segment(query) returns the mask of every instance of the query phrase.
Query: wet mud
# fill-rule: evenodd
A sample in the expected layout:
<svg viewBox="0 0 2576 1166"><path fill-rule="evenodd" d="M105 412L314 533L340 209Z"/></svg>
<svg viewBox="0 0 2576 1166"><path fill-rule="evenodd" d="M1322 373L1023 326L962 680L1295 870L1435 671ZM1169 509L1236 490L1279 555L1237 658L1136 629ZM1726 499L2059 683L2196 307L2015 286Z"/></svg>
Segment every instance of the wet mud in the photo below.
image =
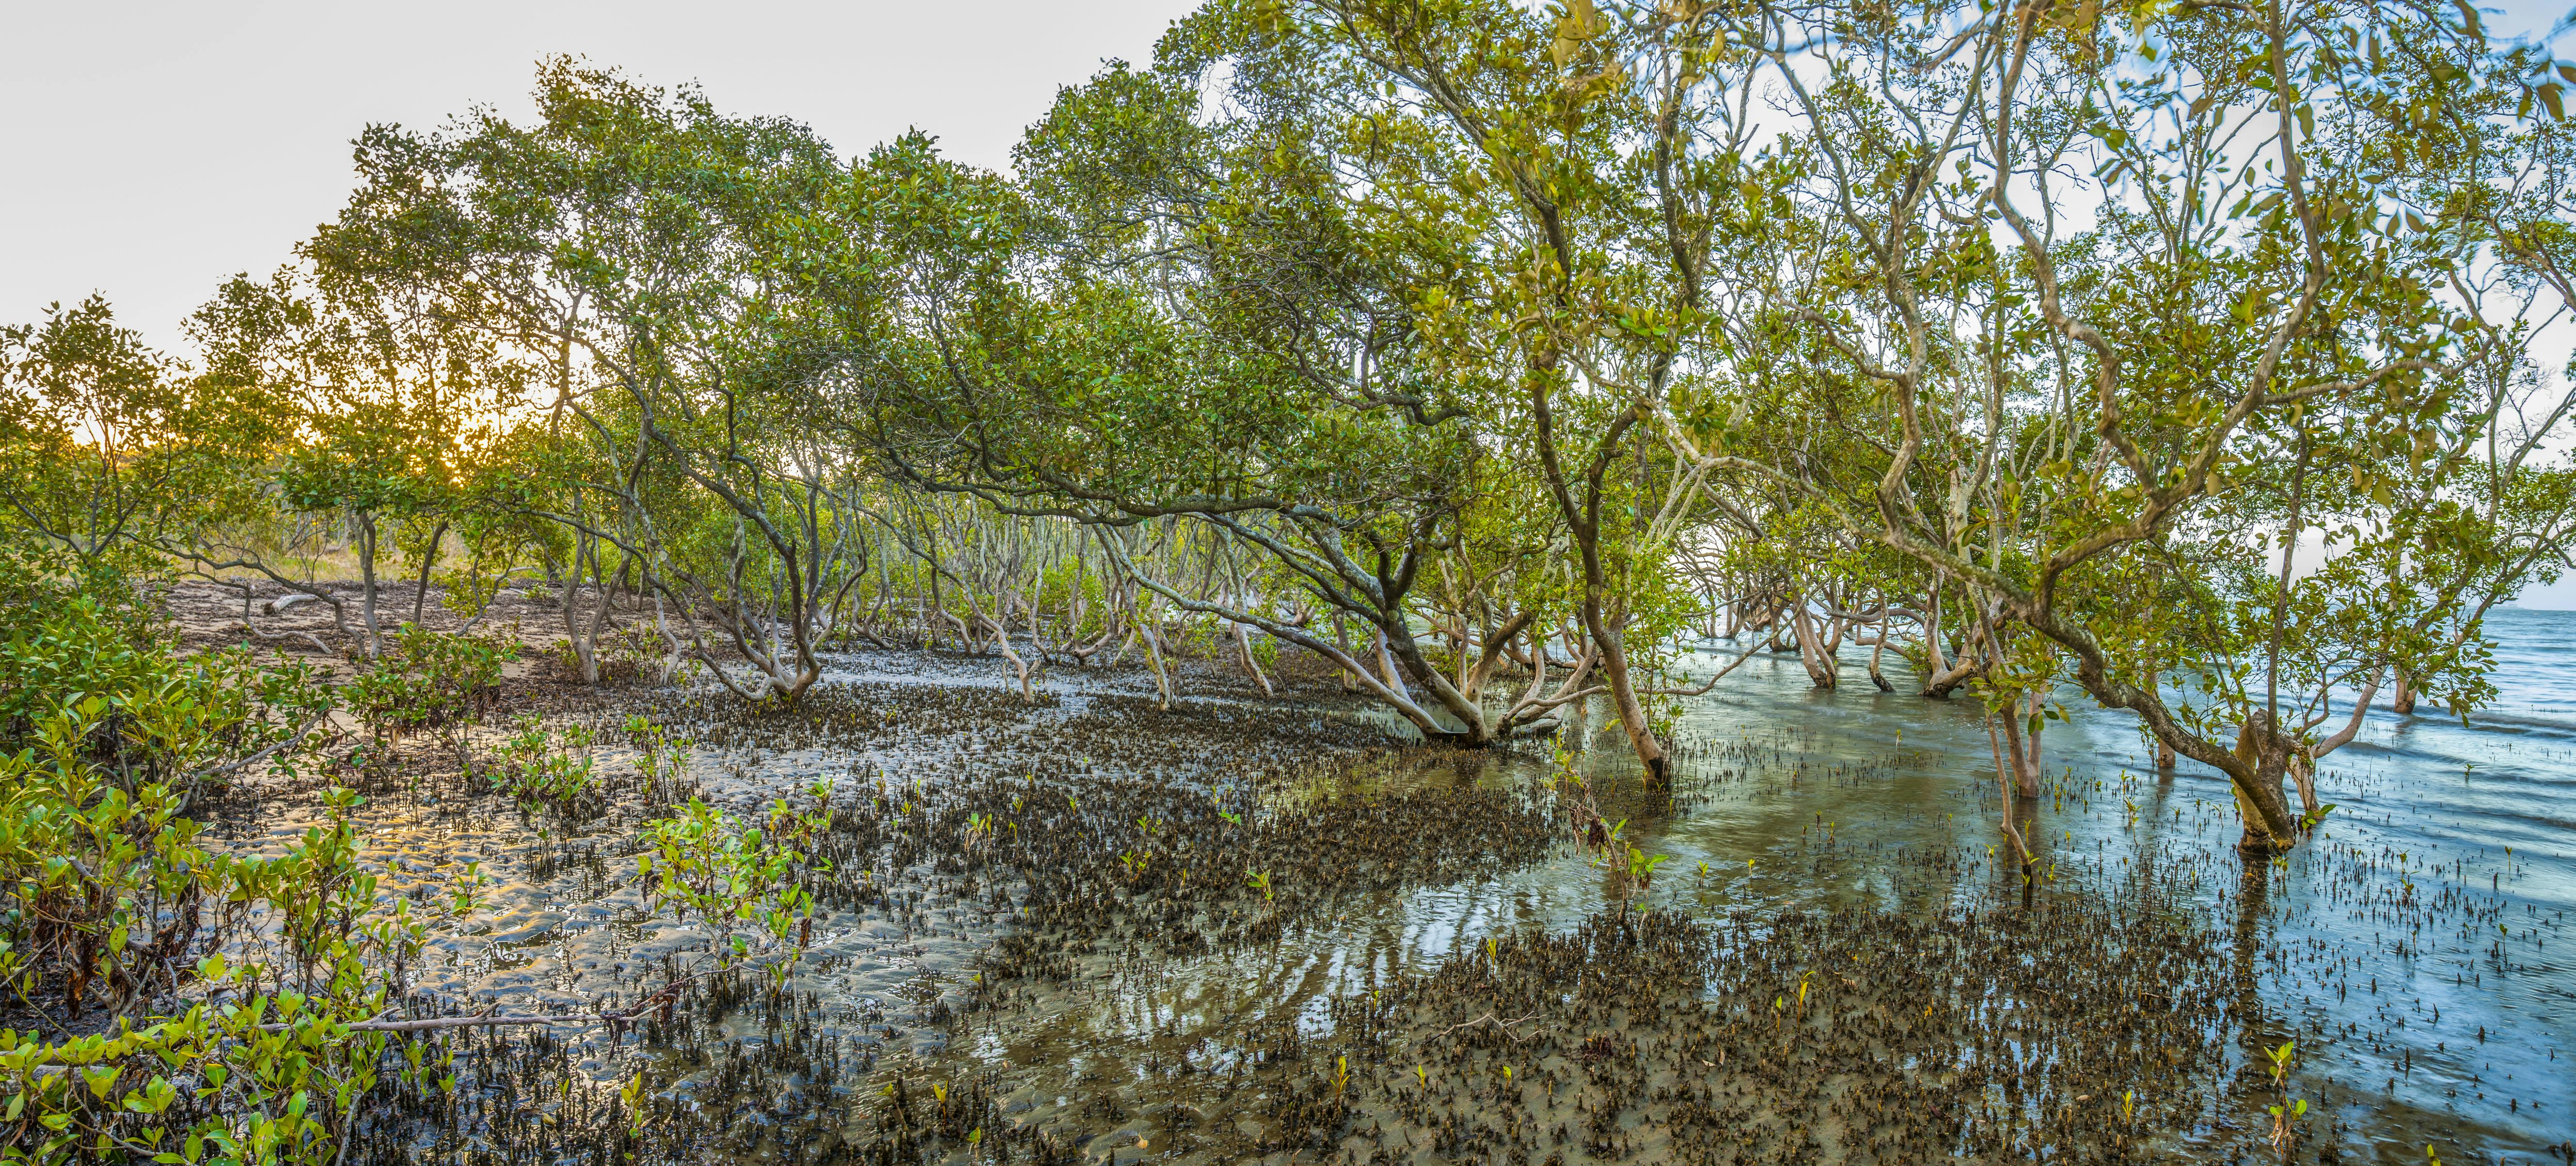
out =
<svg viewBox="0 0 2576 1166"><path fill-rule="evenodd" d="M2505 880L2478 899L2465 862L2446 883L2351 840L2321 839L2292 872L2219 861L2223 816L2139 775L2067 773L2031 820L2061 832L2034 886L1992 858L1992 787L1930 729L1883 741L1784 720L1765 728L1712 705L1684 719L1673 791L1640 789L1611 732L1595 751L1580 721L1561 740L1623 840L1672 857L1641 888L1577 841L1568 780L1545 750L1468 752L1412 745L1326 686L1267 701L1209 674L1171 711L1133 674L1053 676L1034 707L978 660L861 656L787 712L753 712L710 692L527 693L551 721L612 728L642 714L697 742L685 780L647 783L622 745L603 744L597 797L571 812L525 810L465 782L437 743L416 740L358 772L388 894L439 895L468 861L494 878L488 909L438 936L403 1016L653 1007L627 1027L450 1030L409 1044L348 1152L360 1162L1893 1162L2416 1161L2546 1161L2565 1088L2527 1078L2556 1055L2550 1021L2515 1034L2535 1117L2524 1126L2432 1108L2378 1077L2377 1049L2411 1068L2421 1024L2352 944L2390 953L2388 927L2326 938L2309 911L2417 928L2496 927ZM743 813L830 781L810 947L782 988L757 973L707 974L709 935L648 910L635 866L642 822L692 795ZM242 791L218 824L240 846L277 844L304 824L292 789ZM2294 1039L2296 1069L2276 1083L2263 1052ZM2283 1138L2265 1107L2296 1098L2309 1105Z"/></svg>

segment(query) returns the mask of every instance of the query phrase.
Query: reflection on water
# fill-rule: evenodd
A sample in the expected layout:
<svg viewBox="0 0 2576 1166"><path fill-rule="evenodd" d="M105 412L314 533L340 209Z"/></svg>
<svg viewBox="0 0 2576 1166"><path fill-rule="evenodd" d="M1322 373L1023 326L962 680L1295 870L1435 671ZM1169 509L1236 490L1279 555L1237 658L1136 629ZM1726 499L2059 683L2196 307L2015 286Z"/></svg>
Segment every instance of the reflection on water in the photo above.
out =
<svg viewBox="0 0 2576 1166"><path fill-rule="evenodd" d="M2319 797L2338 806L2315 841L2276 866L2247 869L2232 848L2240 830L2224 778L2190 762L2160 774L2127 715L2081 709L2046 735L2054 779L2023 827L2038 851L2044 896L2116 891L2157 880L2232 935L2241 1041L2231 1065L2244 1106L2210 1121L2241 1125L2255 1111L2265 1049L2296 1041L2292 1093L2333 1102L2363 1160L2424 1162L2427 1143L2452 1162L2541 1153L2576 1132L2576 1076L2558 1065L2576 1051L2575 976L2558 953L2576 876L2576 613L2507 612L2495 617L2502 701L2465 728L2453 717L2382 715L2324 767ZM1996 898L2012 874L1996 867L1998 790L1979 705L1857 688L1816 692L1794 658L1754 659L1689 707L1679 726L1679 807L1666 817L1630 796L1628 835L1647 851L1672 855L1645 902L1713 916L1731 907L1859 904L1899 910L1955 906L1938 898ZM1563 930L1614 903L1615 877L1571 853L1482 882L1418 890L1266 950L1219 953L1115 981L1100 1004L1062 1008L985 1049L994 1060L1167 1043L1294 1014L1320 1026L1322 1000L1382 985L1396 969L1424 970L1502 930L1532 921ZM1615 726L1574 724L1566 734L1595 783L1633 793L1635 767ZM1975 876L1956 883L1904 877L1906 853L1958 852ZM1502 766L1524 778L1545 768L1533 757Z"/></svg>
<svg viewBox="0 0 2576 1166"><path fill-rule="evenodd" d="M2046 735L2052 781L2023 825L2039 854L2039 896L2112 895L2154 884L2232 940L2235 1090L2206 1123L2242 1131L2254 1113L2265 1048L2296 1041L2293 1091L2329 1105L2363 1160L2422 1162L2428 1142L2452 1162L2538 1154L2576 1131L2576 1077L2557 1063L2576 1051L2575 979L2559 952L2576 877L2576 613L2503 612L2491 620L2503 697L2490 715L2379 717L2320 774L2320 799L2337 805L2320 836L2276 866L2247 869L2232 850L2238 831L2226 782L2193 763L2159 773L2127 716L2084 709ZM816 957L797 978L893 1067L976 1065L995 1074L1004 1113L1086 1129L1095 1148L1123 1151L1185 1108L1191 1121L1228 1121L1209 1096L1147 1096L1167 1066L1227 1072L1253 1032L1286 1023L1315 1036L1329 1028L1330 1003L1422 971L1517 925L1566 930L1616 903L1617 878L1563 847L1542 860L1470 880L1365 899L1267 942L1149 961L1107 946L1063 981L1013 987L1010 1008L927 1023L969 995L979 958L1011 923L988 903L909 889L872 908L836 910L816 928ZM1636 846L1668 856L1642 903L1712 917L1734 909L1849 905L1917 911L2015 902L2018 877L1994 858L2004 841L1987 734L1975 700L1935 701L1858 686L1816 692L1793 657L1753 659L1686 709L1677 729L1677 797L1665 808L1643 797L1617 726L1573 722L1562 738ZM633 873L632 836L645 808L625 804L590 822L534 824L473 805L389 796L372 809L394 892L440 886L455 864L476 857L505 880L475 927L443 938L422 984L449 999L555 1010L633 994L645 971L696 950L704 937L646 913ZM1089 771L1074 734L1096 698L1137 682L1057 675L1056 702L961 747L932 733L862 746L824 742L703 756L696 770L715 796L740 806L827 775L892 787L1052 757L1069 774ZM884 702L986 676L890 656L853 662L850 674ZM1551 767L1537 748L1496 756L1478 781L1537 791ZM1398 764L1367 769L1344 797L1456 777L1450 766L1426 777ZM1158 769L1174 781L1221 786L1247 777L1175 752ZM1080 1115L1078 1098L1124 1082L1140 1102ZM593 1047L596 1080L624 1072L613 1048ZM1701 674L1732 654L1694 658ZM300 822L263 823L283 838Z"/></svg>
<svg viewBox="0 0 2576 1166"><path fill-rule="evenodd" d="M2445 1136L2444 1150L2536 1151L2576 1132L2576 1076L2558 1064L2576 1050L2576 975L2555 946L2576 890L2576 613L2507 611L2492 617L2488 633L2499 641L2496 709L2469 719L2378 713L2354 743L2326 759L2318 797L2337 806L2318 838L2275 871L2246 873L2231 849L2239 831L2225 779L2190 761L2160 775L2128 715L2081 708L2046 735L2055 780L2029 835L2054 878L2046 890L2108 889L2149 869L2195 871L2199 907L2236 927L2254 1029L2297 1039L2304 1087L2346 1097L2366 1136L2400 1160L2421 1161L2424 1141ZM1657 843L1684 861L1732 862L1801 850L1825 820L1845 842L1892 847L2001 844L1993 767L1978 705L1856 689L1816 693L1794 661L1752 662L1689 711L1682 731L1699 739L1772 744L1781 758L1759 782L1719 784L1707 802L1661 827ZM1828 886L1806 876L1745 880L1732 893L1770 898L1849 894L1888 900L1865 864L1850 865ZM1899 746L1898 771L1863 785L1834 781L1829 774Z"/></svg>

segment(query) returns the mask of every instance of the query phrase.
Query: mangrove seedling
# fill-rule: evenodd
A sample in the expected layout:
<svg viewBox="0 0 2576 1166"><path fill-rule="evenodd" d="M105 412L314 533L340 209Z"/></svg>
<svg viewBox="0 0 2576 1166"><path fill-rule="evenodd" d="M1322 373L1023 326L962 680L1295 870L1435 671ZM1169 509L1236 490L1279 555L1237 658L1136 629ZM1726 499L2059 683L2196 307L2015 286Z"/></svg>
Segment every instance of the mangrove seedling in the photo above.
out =
<svg viewBox="0 0 2576 1166"><path fill-rule="evenodd" d="M2269 1071L2277 1089L2285 1087L2287 1074L2293 1064L2295 1040L2286 1040L2281 1046L2266 1050L2270 1064Z"/></svg>
<svg viewBox="0 0 2576 1166"><path fill-rule="evenodd" d="M2286 1077L2292 1066L2295 1050L2295 1040L2287 1040L2280 1046L2265 1050L2269 1061L2268 1068L2276 1089L2284 1093L2281 1102L2267 1107L2267 1112L2274 1118L2270 1139L2275 1148L2286 1147L2293 1135L2288 1122L2305 1113L2306 1101L2302 1099L2292 1100L2286 1096Z"/></svg>
<svg viewBox="0 0 2576 1166"><path fill-rule="evenodd" d="M1628 845L1628 878L1633 888L1642 889L1647 886L1656 867L1669 859L1669 855L1649 855L1633 845Z"/></svg>
<svg viewBox="0 0 2576 1166"><path fill-rule="evenodd" d="M772 803L767 830L741 822L693 797L677 817L649 821L642 836L648 848L639 858L639 873L645 880L648 903L675 908L682 917L695 913L715 932L710 946L721 966L753 954L752 935L766 934L762 948L790 956L770 968L775 987L783 984L792 958L788 936L798 936L794 949L801 951L814 907L812 895L802 886L804 873L824 866L789 844L820 829L822 812L799 814L782 800ZM757 932L737 931L737 924L756 922Z"/></svg>
<svg viewBox="0 0 2576 1166"><path fill-rule="evenodd" d="M462 919L476 913L486 902L483 892L490 880L479 871L479 860L469 860L455 880L450 895L450 912L453 917Z"/></svg>
<svg viewBox="0 0 2576 1166"><path fill-rule="evenodd" d="M594 735L587 727L575 726L561 735L560 741L533 715L521 714L512 722L519 731L505 739L499 754L499 763L492 771L496 784L523 806L549 805L557 809L565 808L593 785L593 761L588 751Z"/></svg>
<svg viewBox="0 0 2576 1166"><path fill-rule="evenodd" d="M649 800L664 801L669 799L672 787L685 771L693 741L670 734L666 726L657 724L640 715L629 716L625 729L631 741L639 750L635 766Z"/></svg>
<svg viewBox="0 0 2576 1166"><path fill-rule="evenodd" d="M621 1088L620 1095L628 1121L628 1137L641 1138L645 1121L644 1105L645 1081L643 1073L639 1071Z"/></svg>
<svg viewBox="0 0 2576 1166"><path fill-rule="evenodd" d="M2303 1116L2308 1106L2306 1099L2296 1099L2287 1105L2277 1104L2266 1107L2273 1120L2273 1127L2270 1137L2271 1144L2277 1149L2286 1148L2294 1136L2289 1122Z"/></svg>

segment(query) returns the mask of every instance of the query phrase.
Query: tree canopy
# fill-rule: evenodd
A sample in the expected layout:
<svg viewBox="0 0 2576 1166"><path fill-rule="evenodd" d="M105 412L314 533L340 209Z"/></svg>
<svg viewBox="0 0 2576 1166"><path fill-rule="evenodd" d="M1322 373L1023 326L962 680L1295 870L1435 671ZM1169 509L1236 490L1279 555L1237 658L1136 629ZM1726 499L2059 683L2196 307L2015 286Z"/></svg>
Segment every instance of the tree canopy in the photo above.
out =
<svg viewBox="0 0 2576 1166"><path fill-rule="evenodd" d="M2321 815L2314 768L2387 702L2466 713L2493 696L2482 617L2571 562L2570 389L2551 329L2576 308L2563 90L2576 68L2453 5L2302 0L2249 4L1798 6L1767 3L1211 0L1138 61L1062 89L1000 173L956 163L922 132L845 156L805 127L565 59L543 65L532 122L476 111L431 132L374 126L357 143L357 191L274 278L228 283L194 320L186 358L150 351L96 298L0 336L11 586L169 570L250 572L329 602L366 655L385 650L376 573L397 560L470 610L517 573L538 571L565 595L565 637L595 679L614 596L652 603L662 668L695 664L747 701L795 701L835 643L937 637L1000 651L1020 675L1141 645L1168 697L1164 653L1196 627L1262 679L1280 649L1308 654L1428 737L1479 747L1550 727L1569 703L1602 696L1656 782L1679 701L1724 679L1685 677L1693 648L1794 652L1822 688L1857 643L1875 684L1985 701L2004 783L2035 794L2043 730L2069 699L2127 711L2158 749L2223 771L2239 794L2249 853L2286 849ZM348 548L366 583L355 616L314 579L320 548Z"/></svg>

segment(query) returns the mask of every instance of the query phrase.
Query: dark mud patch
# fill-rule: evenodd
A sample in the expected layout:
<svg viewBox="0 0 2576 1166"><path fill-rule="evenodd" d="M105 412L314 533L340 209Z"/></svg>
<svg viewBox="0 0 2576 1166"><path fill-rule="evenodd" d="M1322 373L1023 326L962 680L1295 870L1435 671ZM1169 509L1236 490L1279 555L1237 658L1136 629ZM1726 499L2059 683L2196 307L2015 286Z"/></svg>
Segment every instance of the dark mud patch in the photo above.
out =
<svg viewBox="0 0 2576 1166"><path fill-rule="evenodd" d="M2060 902L1928 918L1865 910L1733 914L1710 922L1651 910L1597 914L1571 933L1518 930L1343 1009L1345 1081L1309 1072L1308 1134L1317 1149L1354 1163L1455 1161L1751 1163L1985 1161L2144 1162L2168 1155L2178 1132L2204 1127L2228 1085L2211 1033L2224 1031L2231 1006L2226 938L2159 911Z"/></svg>
<svg viewBox="0 0 2576 1166"><path fill-rule="evenodd" d="M351 1153L360 1160L707 1161L760 1157L799 1161L1062 1160L1093 1139L1029 1119L1040 1106L1023 1074L964 1054L1005 1025L1089 998L1096 979L1206 953L1271 944L1359 901L1525 862L1547 851L1557 833L1546 806L1485 778L1491 758L1396 746L1375 729L1296 709L1224 706L1164 712L1134 695L1096 692L1031 704L997 690L870 682L826 686L792 709L754 712L704 694L659 692L567 712L604 730L640 713L700 743L687 792L742 805L830 778L829 826L814 848L831 866L809 882L819 904L814 945L782 991L755 973L690 979L642 1022L614 1031L465 1030L410 1044L388 1066L395 1093L362 1124ZM441 937L401 1015L623 1008L706 965L702 936L644 911L634 869L635 830L674 793L646 789L612 757L597 803L572 814L526 810L469 787L441 743L420 740L376 753L375 794L369 825L392 893L424 898L438 889L436 866L470 855L499 880L496 908L473 931ZM300 817L259 812L267 797L238 799L218 821L245 846L291 835Z"/></svg>
<svg viewBox="0 0 2576 1166"><path fill-rule="evenodd" d="M2259 1050L2312 1032L2256 993L2297 954L2271 941L2260 871L2213 913L2204 881L2236 873L2153 848L2026 896L1971 844L1842 837L1841 791L1873 791L1929 756L1922 747L1822 758L1776 742L1685 740L1690 779L1660 801L1595 768L1600 804L1648 849L1683 847L1674 822L1808 797L1831 810L1778 829L1759 866L1673 862L1635 897L1570 844L1551 771L1529 756L1409 747L1340 709L1227 697L1162 710L1126 676L1051 685L1033 705L1002 684L947 684L968 662L921 658L907 672L826 684L790 710L753 710L703 691L642 690L545 706L606 730L640 713L700 743L688 790L739 810L831 780L813 947L781 991L758 975L695 978L625 1029L464 1031L417 1043L421 1065L387 1063L390 1094L359 1130L350 1157L373 1162L1796 1162L2281 1160L2264 1107L2280 1099ZM444 936L406 1015L624 1007L703 966L705 936L645 911L635 880L635 831L666 797L611 775L592 813L530 813L462 785L425 742L375 788L391 892L434 889L422 867L470 853L505 882L482 931ZM2376 1140L2377 1084L2299 1073L2286 1092L2311 1101L2288 1158L2330 1163ZM1903 811L1927 824L1978 820L1974 797L1938 795ZM295 824L266 811L225 818L245 840Z"/></svg>

